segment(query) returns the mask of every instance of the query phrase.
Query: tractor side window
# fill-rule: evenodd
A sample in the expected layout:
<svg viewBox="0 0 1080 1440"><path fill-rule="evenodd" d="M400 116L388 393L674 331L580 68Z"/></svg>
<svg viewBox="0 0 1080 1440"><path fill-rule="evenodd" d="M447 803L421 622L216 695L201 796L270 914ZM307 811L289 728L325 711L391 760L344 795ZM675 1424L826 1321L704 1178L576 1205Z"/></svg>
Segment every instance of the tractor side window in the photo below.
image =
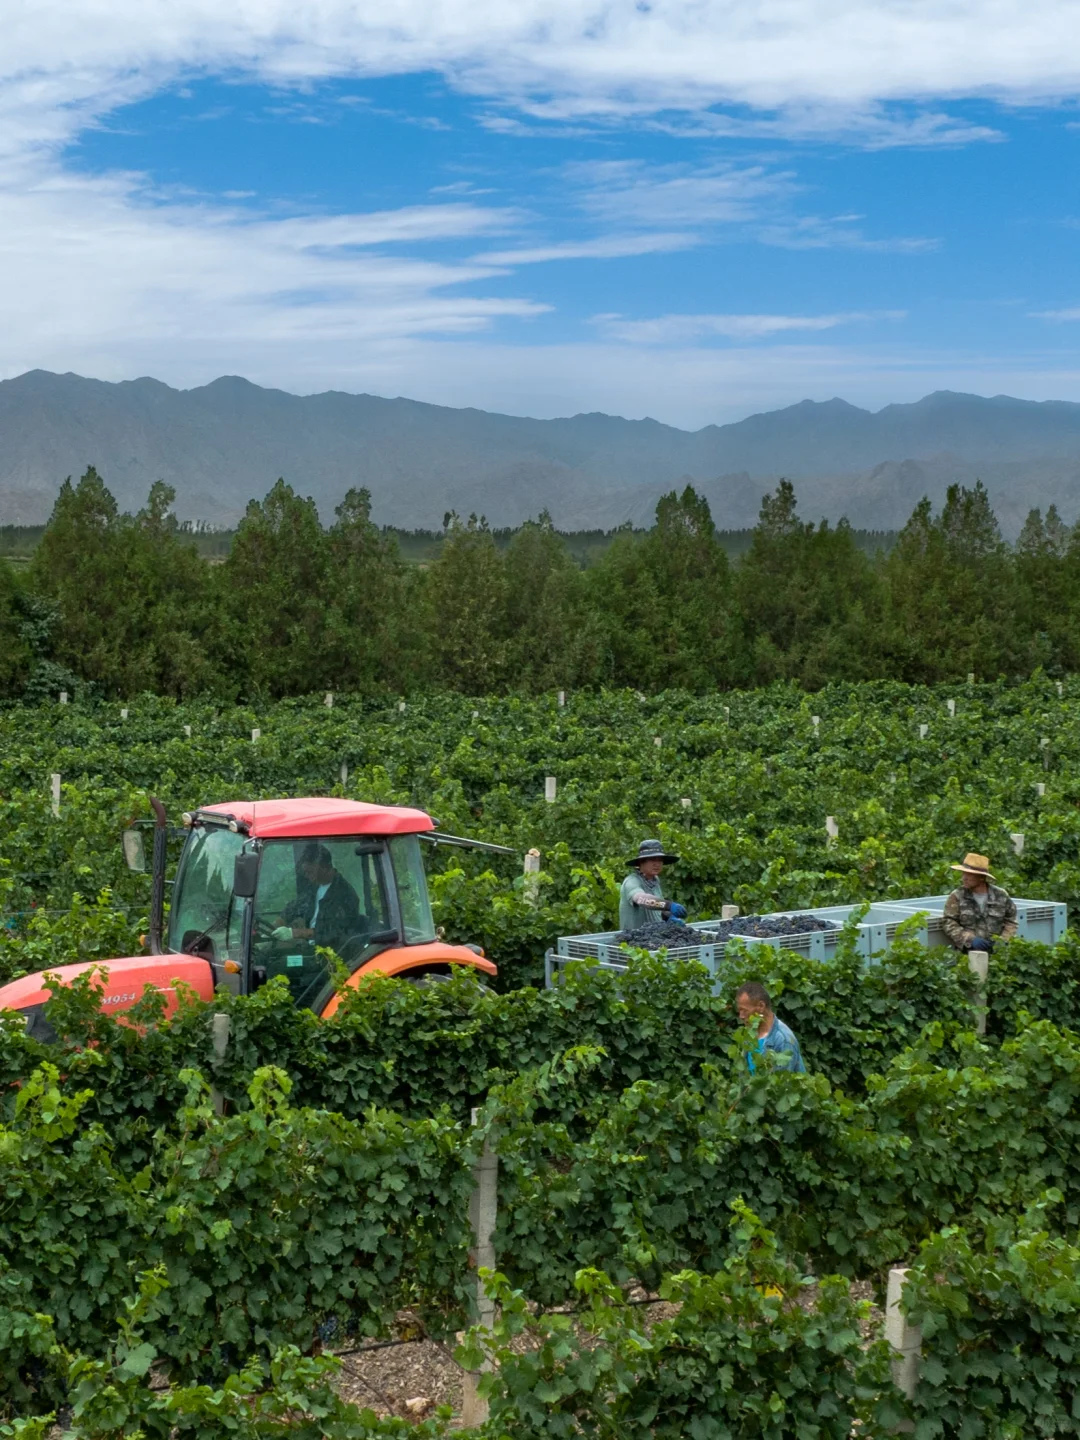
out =
<svg viewBox="0 0 1080 1440"><path fill-rule="evenodd" d="M244 842L244 837L223 827L207 826L193 830L186 845L177 877L170 917L169 943L172 950L201 955L214 962L229 958L240 959L237 924L233 926L235 954L230 956L229 931L231 912L235 905L232 893L234 861Z"/></svg>
<svg viewBox="0 0 1080 1440"><path fill-rule="evenodd" d="M389 847L400 907L404 937L407 944L429 943L435 940L436 936L419 842L415 834L395 836L389 843Z"/></svg>

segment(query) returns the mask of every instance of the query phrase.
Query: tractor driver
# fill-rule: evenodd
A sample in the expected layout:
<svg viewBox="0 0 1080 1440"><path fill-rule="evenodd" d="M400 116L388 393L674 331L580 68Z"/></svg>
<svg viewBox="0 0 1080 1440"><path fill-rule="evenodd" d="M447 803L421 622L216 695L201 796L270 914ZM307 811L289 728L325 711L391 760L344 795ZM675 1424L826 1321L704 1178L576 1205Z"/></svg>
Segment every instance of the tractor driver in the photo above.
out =
<svg viewBox="0 0 1080 1440"><path fill-rule="evenodd" d="M339 952L349 938L357 934L362 924L358 897L352 886L334 867L330 851L325 845L312 841L301 853L299 867L306 883L304 889L284 908L283 923L273 933L273 939L281 941L292 939L312 941L316 947L325 947Z"/></svg>
<svg viewBox="0 0 1080 1440"><path fill-rule="evenodd" d="M670 920L685 920L687 912L684 906L664 899L659 877L666 863L676 863L679 856L665 853L662 843L658 840L647 839L640 843L638 854L627 862L631 870L620 887L619 920L621 931L631 931L646 925Z"/></svg>

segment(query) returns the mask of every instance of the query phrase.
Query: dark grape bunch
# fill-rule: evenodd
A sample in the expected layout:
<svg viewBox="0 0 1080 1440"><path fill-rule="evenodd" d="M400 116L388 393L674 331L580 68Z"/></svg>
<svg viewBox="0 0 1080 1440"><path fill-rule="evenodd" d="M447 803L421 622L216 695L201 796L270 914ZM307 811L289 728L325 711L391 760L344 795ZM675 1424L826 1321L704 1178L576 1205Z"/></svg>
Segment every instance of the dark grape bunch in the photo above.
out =
<svg viewBox="0 0 1080 1440"><path fill-rule="evenodd" d="M738 936L749 938L772 938L803 934L820 931L832 931L840 929L839 925L808 914L796 914L765 917L750 915L723 922L714 927L710 926L709 935L721 941Z"/></svg>
<svg viewBox="0 0 1080 1440"><path fill-rule="evenodd" d="M711 926L708 931L701 931L678 922L669 921L645 925L631 930L620 931L615 937L615 942L652 950L664 948L669 949L721 943L735 937L767 939L823 931L837 931L841 926L808 914L774 916L743 916Z"/></svg>
<svg viewBox="0 0 1080 1440"><path fill-rule="evenodd" d="M679 922L666 921L641 926L636 928L619 932L615 938L616 942L650 950L712 944L711 936Z"/></svg>

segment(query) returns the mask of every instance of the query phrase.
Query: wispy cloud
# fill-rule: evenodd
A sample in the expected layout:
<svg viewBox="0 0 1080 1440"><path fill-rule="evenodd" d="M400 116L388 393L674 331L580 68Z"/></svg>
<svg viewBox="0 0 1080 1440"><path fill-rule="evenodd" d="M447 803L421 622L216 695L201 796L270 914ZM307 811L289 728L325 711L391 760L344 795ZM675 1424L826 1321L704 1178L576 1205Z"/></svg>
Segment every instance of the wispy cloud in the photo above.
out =
<svg viewBox="0 0 1080 1440"><path fill-rule="evenodd" d="M551 261L581 259L604 259L637 256L650 253L662 253L690 248L701 242L699 236L677 232L605 236L579 241L556 242L546 245L508 249L478 254L472 258L475 264L506 266L541 263Z"/></svg>
<svg viewBox="0 0 1080 1440"><path fill-rule="evenodd" d="M699 339L720 337L739 340L767 339L786 332L822 332L846 325L884 320L895 321L905 318L906 311L856 311L817 315L747 314L671 314L644 320L629 320L615 313L593 316L594 323L611 339L632 344L659 345L683 345Z"/></svg>
<svg viewBox="0 0 1080 1440"><path fill-rule="evenodd" d="M779 199L791 197L797 189L794 174L784 171L772 171L760 165L715 164L699 168L689 165L648 165L640 161L620 160L569 164L565 170L567 181L577 192L579 208L594 218L618 225L667 226L728 225L751 220Z"/></svg>
<svg viewBox="0 0 1080 1440"><path fill-rule="evenodd" d="M1067 322L1080 321L1080 306L1061 309L1029 312L1030 318L1037 318L1055 322Z"/></svg>
<svg viewBox="0 0 1080 1440"><path fill-rule="evenodd" d="M942 242L934 237L874 237L864 234L858 223L865 217L858 215L842 215L833 217L800 216L764 225L759 229L757 237L762 243L791 250L848 249L877 252L918 254L936 250Z"/></svg>

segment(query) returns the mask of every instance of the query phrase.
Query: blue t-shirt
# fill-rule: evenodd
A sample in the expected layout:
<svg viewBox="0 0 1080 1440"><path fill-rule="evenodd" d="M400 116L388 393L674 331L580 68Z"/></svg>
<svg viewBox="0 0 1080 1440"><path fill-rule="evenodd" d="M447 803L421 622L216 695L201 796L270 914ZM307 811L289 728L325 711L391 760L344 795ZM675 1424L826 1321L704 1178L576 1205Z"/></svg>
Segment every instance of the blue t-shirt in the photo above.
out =
<svg viewBox="0 0 1080 1440"><path fill-rule="evenodd" d="M756 1052L761 1053L770 1052L775 1055L774 1067L778 1069L785 1069L794 1073L805 1073L805 1066L798 1041L791 1029L776 1017L766 1036L759 1036L756 1041ZM754 1050L747 1051L747 1062L751 1072L755 1071Z"/></svg>

